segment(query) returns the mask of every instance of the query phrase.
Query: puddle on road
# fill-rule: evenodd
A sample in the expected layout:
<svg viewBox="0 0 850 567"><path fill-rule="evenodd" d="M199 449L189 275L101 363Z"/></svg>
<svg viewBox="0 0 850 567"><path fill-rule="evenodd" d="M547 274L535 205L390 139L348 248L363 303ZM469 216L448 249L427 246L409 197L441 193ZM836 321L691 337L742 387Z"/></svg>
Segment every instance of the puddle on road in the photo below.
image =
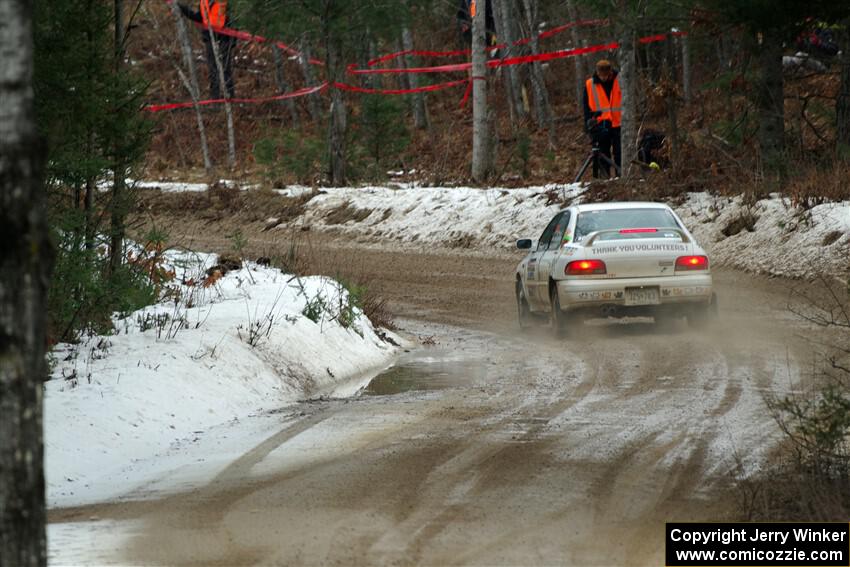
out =
<svg viewBox="0 0 850 567"><path fill-rule="evenodd" d="M429 391L446 389L470 382L479 376L482 372L480 360L458 357L456 352L427 352L411 353L415 356L402 358L396 365L375 376L361 392L361 395L379 396L390 395L413 391Z"/></svg>

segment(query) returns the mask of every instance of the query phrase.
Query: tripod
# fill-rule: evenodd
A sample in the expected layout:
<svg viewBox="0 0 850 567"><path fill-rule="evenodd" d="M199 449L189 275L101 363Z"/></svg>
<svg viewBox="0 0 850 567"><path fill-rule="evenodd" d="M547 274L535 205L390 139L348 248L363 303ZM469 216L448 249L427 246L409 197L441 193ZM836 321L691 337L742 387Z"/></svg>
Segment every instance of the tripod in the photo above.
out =
<svg viewBox="0 0 850 567"><path fill-rule="evenodd" d="M593 143L590 154L587 157L575 178L573 183L578 183L590 165L593 164L593 178L599 178L599 165L600 159L610 166L608 167L613 167L618 175L621 173L620 167L608 156L601 152L598 137L593 135Z"/></svg>

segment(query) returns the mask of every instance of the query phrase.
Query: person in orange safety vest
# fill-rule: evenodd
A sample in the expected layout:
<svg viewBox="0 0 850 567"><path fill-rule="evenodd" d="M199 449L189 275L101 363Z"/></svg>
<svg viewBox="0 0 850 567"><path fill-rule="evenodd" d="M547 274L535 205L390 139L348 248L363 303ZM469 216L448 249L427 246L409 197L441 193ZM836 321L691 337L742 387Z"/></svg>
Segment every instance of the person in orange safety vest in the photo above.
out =
<svg viewBox="0 0 850 567"><path fill-rule="evenodd" d="M188 18L203 25L202 37L205 45L210 85L210 96L214 99L222 98L218 73L212 42L215 39L221 58L223 71L228 98L235 98L235 92L232 72L234 48L236 41L234 37L215 32L215 28L224 28L229 27L230 21L227 12L227 0L199 0L197 12L182 4L178 5L183 15Z"/></svg>
<svg viewBox="0 0 850 567"><path fill-rule="evenodd" d="M610 158L613 150L613 159L617 166L621 167L621 138L622 96L617 72L608 60L597 61L596 71L592 77L588 78L585 84L584 101L584 114L587 130L595 142L599 144L600 152ZM599 164L606 174L610 174L609 165L601 159Z"/></svg>
<svg viewBox="0 0 850 567"><path fill-rule="evenodd" d="M471 46L472 36L472 20L476 7L476 2L473 0L460 0L457 15L457 19L461 35L462 43L465 47ZM486 42L487 46L492 46L496 44L495 23L492 6L493 2L489 0L486 4L485 16Z"/></svg>

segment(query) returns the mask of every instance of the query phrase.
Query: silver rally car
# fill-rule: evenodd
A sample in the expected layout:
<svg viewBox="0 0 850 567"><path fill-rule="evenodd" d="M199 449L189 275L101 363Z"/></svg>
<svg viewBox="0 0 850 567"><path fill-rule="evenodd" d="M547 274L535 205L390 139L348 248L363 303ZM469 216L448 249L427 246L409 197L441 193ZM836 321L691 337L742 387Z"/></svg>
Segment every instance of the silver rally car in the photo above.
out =
<svg viewBox="0 0 850 567"><path fill-rule="evenodd" d="M572 206L557 213L547 226L537 242L527 239L517 240L517 248L530 251L518 265L516 275L516 296L520 327L527 327L546 317L555 333L559 335L585 319L598 317L652 316L657 320L685 316L691 326L702 326L716 313L717 301L713 288L708 256L671 208L663 204L646 202L624 202Z"/></svg>

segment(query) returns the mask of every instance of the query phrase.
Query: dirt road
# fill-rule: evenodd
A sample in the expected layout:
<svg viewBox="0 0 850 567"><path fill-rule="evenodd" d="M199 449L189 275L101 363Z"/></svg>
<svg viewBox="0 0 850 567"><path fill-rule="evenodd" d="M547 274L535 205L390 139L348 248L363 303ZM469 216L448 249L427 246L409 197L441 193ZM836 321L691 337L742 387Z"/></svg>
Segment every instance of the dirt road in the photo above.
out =
<svg viewBox="0 0 850 567"><path fill-rule="evenodd" d="M519 335L513 323L512 258L392 252L332 243L315 249L314 260L361 271L389 300L405 331L435 344L414 349L371 391L381 394L300 404L298 419L285 421L280 431L249 449L208 484L162 499L52 512L52 522L88 517L137 522L137 534L109 560L117 563L186 565L281 564L482 564L663 565L663 522L677 520L719 520L738 516L741 493L730 487L735 476L760 464L776 433L762 401L766 393L787 391L798 378L809 354L799 336L813 333L785 311L787 284L731 272L716 272L722 315L715 330L694 333L683 324L662 330L649 322L590 325L578 340L556 342L544 332Z"/></svg>

